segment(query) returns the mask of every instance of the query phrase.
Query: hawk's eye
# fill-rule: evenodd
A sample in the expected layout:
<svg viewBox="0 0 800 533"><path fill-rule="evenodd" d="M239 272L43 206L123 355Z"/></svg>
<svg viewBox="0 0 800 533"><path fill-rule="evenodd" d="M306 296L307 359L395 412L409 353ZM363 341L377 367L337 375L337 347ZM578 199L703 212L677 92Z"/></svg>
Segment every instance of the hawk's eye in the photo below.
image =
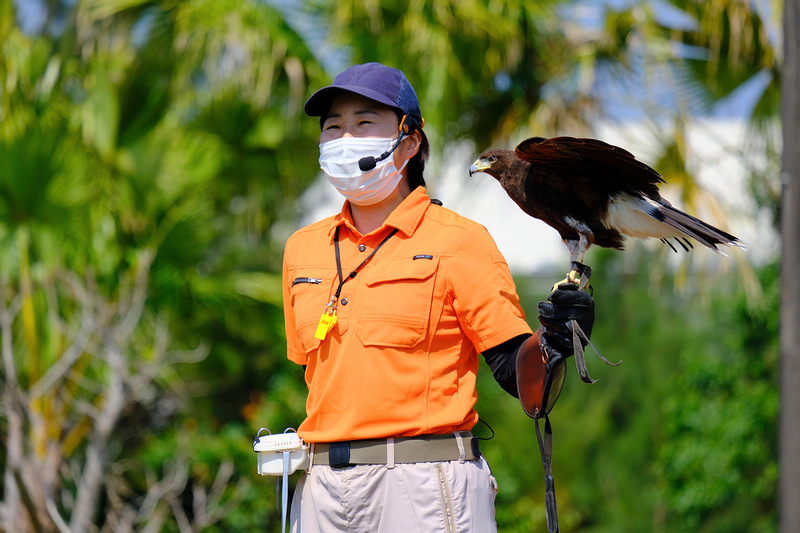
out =
<svg viewBox="0 0 800 533"><path fill-rule="evenodd" d="M497 161L497 157L495 156L490 156L488 159L490 163L493 163Z"/></svg>

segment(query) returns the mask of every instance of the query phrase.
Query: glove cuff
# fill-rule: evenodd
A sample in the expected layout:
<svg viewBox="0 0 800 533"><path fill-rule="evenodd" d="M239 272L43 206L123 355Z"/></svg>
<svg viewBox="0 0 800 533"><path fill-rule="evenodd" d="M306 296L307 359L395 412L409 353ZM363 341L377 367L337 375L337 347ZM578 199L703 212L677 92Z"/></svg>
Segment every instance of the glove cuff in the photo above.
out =
<svg viewBox="0 0 800 533"><path fill-rule="evenodd" d="M540 327L536 334L525 341L519 350L516 363L517 367L517 387L521 404L527 415L535 419L543 418L551 411L561 392L566 375L565 357L555 348L547 344L544 335L544 329Z"/></svg>

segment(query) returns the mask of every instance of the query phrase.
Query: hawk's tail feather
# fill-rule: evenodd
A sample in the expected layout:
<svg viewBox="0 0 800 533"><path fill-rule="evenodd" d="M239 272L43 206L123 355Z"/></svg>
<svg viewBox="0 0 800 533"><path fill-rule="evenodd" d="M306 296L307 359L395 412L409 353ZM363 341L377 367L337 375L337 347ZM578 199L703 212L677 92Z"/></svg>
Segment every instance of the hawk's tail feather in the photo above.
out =
<svg viewBox="0 0 800 533"><path fill-rule="evenodd" d="M740 240L736 237L705 222L696 218L673 207L662 203L656 211L650 214L655 218L686 235L696 240L705 246L719 253L726 255L717 248L717 244L726 244L744 248ZM686 239L674 239L687 251L686 243L691 247L691 243Z"/></svg>
<svg viewBox="0 0 800 533"><path fill-rule="evenodd" d="M677 250L667 238L661 238L660 240L667 245L673 250L673 252L677 253Z"/></svg>
<svg viewBox="0 0 800 533"><path fill-rule="evenodd" d="M685 238L675 238L674 240L688 253L692 248L693 250L693 246L689 240ZM670 242L669 238L661 238L660 240L667 245L676 253L678 253L677 248Z"/></svg>

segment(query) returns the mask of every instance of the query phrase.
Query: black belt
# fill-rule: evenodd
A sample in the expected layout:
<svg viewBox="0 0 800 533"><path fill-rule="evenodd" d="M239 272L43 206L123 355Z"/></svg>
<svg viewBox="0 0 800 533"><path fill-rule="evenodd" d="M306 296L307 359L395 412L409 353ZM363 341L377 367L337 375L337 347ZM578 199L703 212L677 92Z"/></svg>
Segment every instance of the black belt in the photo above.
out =
<svg viewBox="0 0 800 533"><path fill-rule="evenodd" d="M372 439L313 444L313 454L312 465L329 465L333 467L342 467L360 464L390 464L451 461L460 460L473 461L481 456L478 439L469 432L460 432L441 435L426 435L414 437L404 437L389 439Z"/></svg>

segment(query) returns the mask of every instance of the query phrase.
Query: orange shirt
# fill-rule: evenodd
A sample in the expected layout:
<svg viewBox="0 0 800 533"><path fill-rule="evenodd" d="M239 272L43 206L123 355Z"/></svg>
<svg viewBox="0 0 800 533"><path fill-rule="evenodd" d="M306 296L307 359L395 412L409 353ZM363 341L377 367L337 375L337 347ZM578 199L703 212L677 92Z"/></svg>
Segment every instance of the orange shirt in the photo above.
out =
<svg viewBox="0 0 800 533"><path fill-rule="evenodd" d="M341 213L296 231L287 242L284 255L283 287L288 359L306 367L305 379L308 387L307 416L297 431L307 443L444 433L471 429L479 418L474 408L477 399L476 380L480 352L530 331L506 262L485 228L441 206L432 205L423 187L418 187L392 213L381 228L362 236L354 227L346 201ZM394 228L399 229L342 288L337 311L338 322L323 342L314 336L320 319L337 287L338 279L334 250L334 233L338 225L342 272L346 278Z"/></svg>

